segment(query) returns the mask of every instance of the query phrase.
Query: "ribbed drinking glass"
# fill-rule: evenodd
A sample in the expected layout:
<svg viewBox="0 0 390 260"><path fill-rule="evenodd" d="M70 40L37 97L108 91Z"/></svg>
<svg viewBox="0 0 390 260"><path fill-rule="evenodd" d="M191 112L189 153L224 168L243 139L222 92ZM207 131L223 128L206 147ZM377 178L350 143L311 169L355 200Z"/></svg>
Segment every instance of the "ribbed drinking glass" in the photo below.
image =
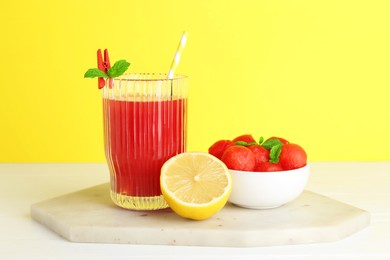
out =
<svg viewBox="0 0 390 260"><path fill-rule="evenodd" d="M103 92L104 136L105 154L110 173L111 198L116 205L124 208L138 210L154 210L168 207L161 193L160 186L160 170L165 161L173 156L186 151L188 76L175 75L173 79L167 79L167 74L156 74L140 73L138 74L127 74L117 78L107 80Z"/></svg>

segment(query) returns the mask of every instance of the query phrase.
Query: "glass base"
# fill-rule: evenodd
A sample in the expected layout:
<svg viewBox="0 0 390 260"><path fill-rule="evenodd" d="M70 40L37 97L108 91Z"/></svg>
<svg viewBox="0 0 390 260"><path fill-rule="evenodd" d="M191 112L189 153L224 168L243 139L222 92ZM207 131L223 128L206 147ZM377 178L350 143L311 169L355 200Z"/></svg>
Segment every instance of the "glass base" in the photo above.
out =
<svg viewBox="0 0 390 260"><path fill-rule="evenodd" d="M163 209L168 207L168 205L162 195L158 196L146 197L126 196L128 195L119 194L113 191L111 191L111 198L114 203L118 206L126 209L137 210L154 210Z"/></svg>

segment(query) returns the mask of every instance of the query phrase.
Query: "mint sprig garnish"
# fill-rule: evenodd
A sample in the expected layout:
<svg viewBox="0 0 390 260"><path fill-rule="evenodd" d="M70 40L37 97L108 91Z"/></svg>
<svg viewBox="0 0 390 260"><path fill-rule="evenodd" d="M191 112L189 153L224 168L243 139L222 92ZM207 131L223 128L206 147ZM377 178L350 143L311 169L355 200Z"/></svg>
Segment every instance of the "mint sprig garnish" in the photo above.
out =
<svg viewBox="0 0 390 260"><path fill-rule="evenodd" d="M130 65L130 63L125 60L120 60L116 62L112 67L108 69L107 73L110 78L118 77L124 74Z"/></svg>
<svg viewBox="0 0 390 260"><path fill-rule="evenodd" d="M243 141L239 141L235 142L235 145L245 146L245 147L253 145L255 145L258 143L254 142L248 142L250 143Z"/></svg>
<svg viewBox="0 0 390 260"><path fill-rule="evenodd" d="M93 69L88 69L88 71L84 74L84 78L94 78L96 77L109 78L109 77L106 73L102 71L97 68L91 68Z"/></svg>
<svg viewBox="0 0 390 260"><path fill-rule="evenodd" d="M283 143L278 139L271 139L267 140L263 143L262 144L263 147L267 149L271 149L274 146L279 145L283 145Z"/></svg>
<svg viewBox="0 0 390 260"><path fill-rule="evenodd" d="M88 70L87 71L84 75L84 78L93 78L97 77L108 78L113 78L118 77L124 74L130 65L130 63L125 60L118 60L112 67L107 70L107 73L97 68L93 68Z"/></svg>
<svg viewBox="0 0 390 260"><path fill-rule="evenodd" d="M264 137L262 135L259 140L259 144L261 145L264 141Z"/></svg>
<svg viewBox="0 0 390 260"><path fill-rule="evenodd" d="M265 148L269 150L270 150L270 158L269 162L273 163L275 164L279 162L279 155L280 155L283 144L280 140L275 138L276 139L269 139L264 142L265 143L260 144Z"/></svg>
<svg viewBox="0 0 390 260"><path fill-rule="evenodd" d="M283 144L279 139L273 138L264 141L264 137L261 136L258 143L256 142L252 142L238 141L233 144L247 147L253 145L260 145L266 149L270 151L269 157L270 157L269 163L270 162L276 164L279 162L279 156L280 156Z"/></svg>
<svg viewBox="0 0 390 260"><path fill-rule="evenodd" d="M281 152L282 146L284 144L280 143L282 144L278 144L271 147L270 152L270 158L269 162L273 163L275 164L279 162L279 156Z"/></svg>

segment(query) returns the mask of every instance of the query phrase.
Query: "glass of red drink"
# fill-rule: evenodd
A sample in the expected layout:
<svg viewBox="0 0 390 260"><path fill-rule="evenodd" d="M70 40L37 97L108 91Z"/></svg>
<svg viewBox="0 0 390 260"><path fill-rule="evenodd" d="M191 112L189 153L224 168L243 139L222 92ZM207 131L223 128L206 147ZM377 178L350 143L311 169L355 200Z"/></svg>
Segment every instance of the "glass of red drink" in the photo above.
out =
<svg viewBox="0 0 390 260"><path fill-rule="evenodd" d="M168 207L161 193L160 186L160 170L165 161L171 157L186 150L188 77L177 75L172 79L168 79L166 74L143 74L127 74L117 78L107 80L106 85L103 89L104 141L106 159L110 170L111 198L116 205L124 208L138 210L154 210Z"/></svg>

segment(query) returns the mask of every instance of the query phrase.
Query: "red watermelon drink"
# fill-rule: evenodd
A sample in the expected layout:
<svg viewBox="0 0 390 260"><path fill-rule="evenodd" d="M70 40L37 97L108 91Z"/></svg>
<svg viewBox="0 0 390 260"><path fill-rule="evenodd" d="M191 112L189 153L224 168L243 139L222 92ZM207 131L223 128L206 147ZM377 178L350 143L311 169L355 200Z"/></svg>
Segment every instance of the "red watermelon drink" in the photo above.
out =
<svg viewBox="0 0 390 260"><path fill-rule="evenodd" d="M111 197L115 204L123 208L139 210L150 210L166 208L167 205L160 191L160 170L165 161L173 156L186 150L187 97L188 78L184 76L177 76L172 79L167 79L167 74L128 74L108 81L113 81L111 88L107 84L103 89L103 104L105 153L110 172L111 192Z"/></svg>

